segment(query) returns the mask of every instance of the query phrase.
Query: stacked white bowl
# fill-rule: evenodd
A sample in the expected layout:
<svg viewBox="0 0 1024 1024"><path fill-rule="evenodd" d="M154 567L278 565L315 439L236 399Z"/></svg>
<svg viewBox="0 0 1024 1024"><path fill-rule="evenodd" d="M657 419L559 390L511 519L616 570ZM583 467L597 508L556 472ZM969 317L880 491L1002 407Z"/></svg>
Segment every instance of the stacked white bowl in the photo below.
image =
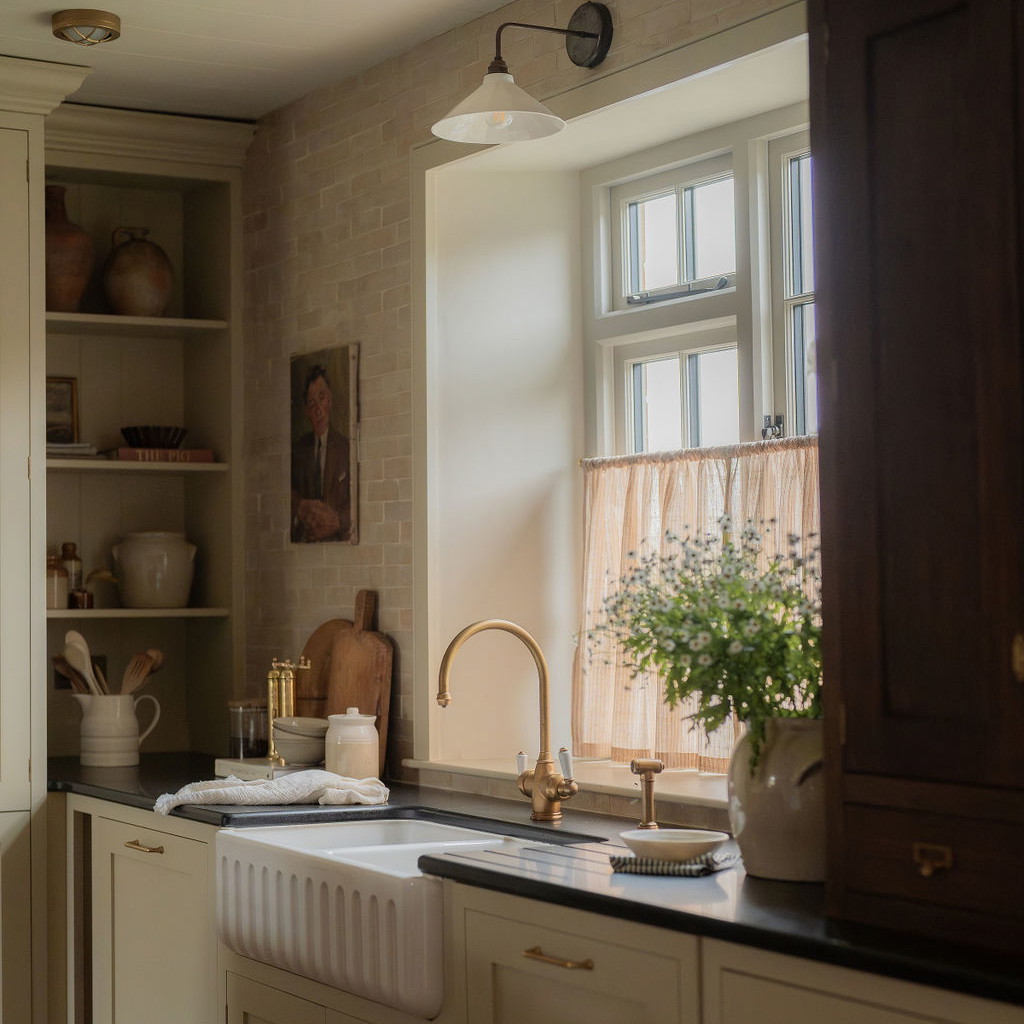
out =
<svg viewBox="0 0 1024 1024"><path fill-rule="evenodd" d="M273 724L273 733L275 748L287 764L297 766L315 766L323 763L325 751L325 738L329 723L326 719L321 718L288 716L275 718Z"/></svg>

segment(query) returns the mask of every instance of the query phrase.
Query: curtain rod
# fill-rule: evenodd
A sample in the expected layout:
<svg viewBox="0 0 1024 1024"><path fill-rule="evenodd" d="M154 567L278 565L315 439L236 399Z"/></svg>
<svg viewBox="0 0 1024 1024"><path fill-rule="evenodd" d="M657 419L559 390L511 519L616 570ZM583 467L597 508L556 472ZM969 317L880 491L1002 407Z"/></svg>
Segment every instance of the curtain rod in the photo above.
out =
<svg viewBox="0 0 1024 1024"><path fill-rule="evenodd" d="M816 435L802 435L794 437L747 442L717 447L694 448L616 456L581 458L578 463L583 469L649 464L654 465L674 462L737 458L788 450L805 450L818 448L818 439Z"/></svg>

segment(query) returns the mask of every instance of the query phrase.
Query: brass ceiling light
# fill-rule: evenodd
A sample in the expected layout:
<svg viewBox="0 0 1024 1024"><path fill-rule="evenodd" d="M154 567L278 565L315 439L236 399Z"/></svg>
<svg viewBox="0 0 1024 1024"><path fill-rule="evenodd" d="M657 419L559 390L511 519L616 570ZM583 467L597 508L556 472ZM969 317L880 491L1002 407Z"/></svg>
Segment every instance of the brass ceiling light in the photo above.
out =
<svg viewBox="0 0 1024 1024"><path fill-rule="evenodd" d="M120 36L120 18L116 15L106 11L91 9L69 9L53 14L51 20L52 32L55 37L80 45L89 46L116 39Z"/></svg>

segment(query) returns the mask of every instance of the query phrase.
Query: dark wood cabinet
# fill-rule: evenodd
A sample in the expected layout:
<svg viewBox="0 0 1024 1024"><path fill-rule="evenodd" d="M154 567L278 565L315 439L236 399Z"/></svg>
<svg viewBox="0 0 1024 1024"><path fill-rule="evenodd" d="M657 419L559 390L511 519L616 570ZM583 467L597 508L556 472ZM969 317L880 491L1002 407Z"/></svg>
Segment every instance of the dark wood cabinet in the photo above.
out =
<svg viewBox="0 0 1024 1024"><path fill-rule="evenodd" d="M811 114L816 216L826 703L830 803L828 900L834 916L1018 949L1024 944L1024 884L1017 875L1024 838L1024 350L1021 309L1024 178L1024 7L1015 0L811 0Z"/></svg>

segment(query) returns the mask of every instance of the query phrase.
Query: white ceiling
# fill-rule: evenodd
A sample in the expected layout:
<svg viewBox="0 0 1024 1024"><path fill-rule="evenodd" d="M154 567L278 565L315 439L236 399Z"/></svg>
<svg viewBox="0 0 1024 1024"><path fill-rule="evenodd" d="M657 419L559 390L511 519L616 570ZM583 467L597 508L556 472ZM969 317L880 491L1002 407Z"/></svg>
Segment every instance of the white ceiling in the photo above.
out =
<svg viewBox="0 0 1024 1024"><path fill-rule="evenodd" d="M38 0L3 0L0 27L0 54L90 67L94 69L71 99L77 102L135 109L252 120L323 85L332 84L505 4L508 0L112 0L103 7L122 18L121 39L87 48L53 38L49 19L60 4L41 5Z"/></svg>

